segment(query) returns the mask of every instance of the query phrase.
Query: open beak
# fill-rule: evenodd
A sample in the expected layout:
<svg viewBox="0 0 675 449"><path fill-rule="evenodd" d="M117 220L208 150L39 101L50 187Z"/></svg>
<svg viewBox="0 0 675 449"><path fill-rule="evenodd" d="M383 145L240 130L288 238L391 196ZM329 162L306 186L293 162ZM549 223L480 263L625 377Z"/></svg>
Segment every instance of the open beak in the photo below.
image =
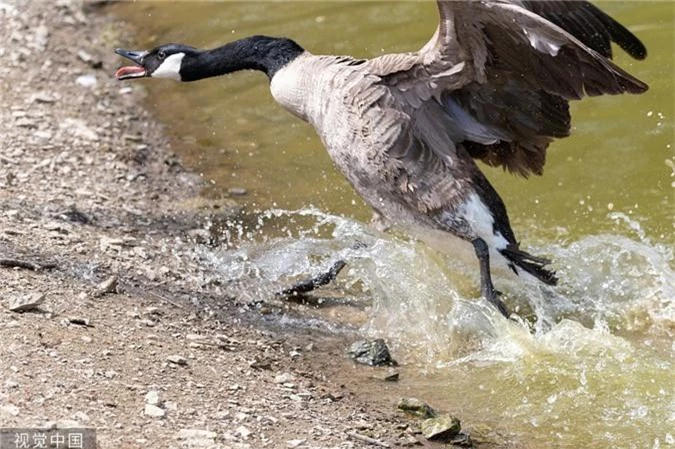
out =
<svg viewBox="0 0 675 449"><path fill-rule="evenodd" d="M115 77L119 80L144 77L147 75L145 69L142 65L142 61L147 52L145 51L132 51L119 48L114 51L119 55L122 56L138 64L134 66L124 66L118 69L115 73Z"/></svg>

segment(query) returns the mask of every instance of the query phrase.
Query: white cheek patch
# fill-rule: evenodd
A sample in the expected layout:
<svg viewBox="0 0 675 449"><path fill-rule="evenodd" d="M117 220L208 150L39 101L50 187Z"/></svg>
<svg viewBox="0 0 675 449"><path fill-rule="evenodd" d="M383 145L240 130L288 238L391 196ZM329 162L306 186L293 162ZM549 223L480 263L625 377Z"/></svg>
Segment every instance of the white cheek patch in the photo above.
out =
<svg viewBox="0 0 675 449"><path fill-rule="evenodd" d="M180 52L171 55L167 57L157 69L150 74L151 77L162 78L167 78L176 80L181 81L180 70L181 66L185 53Z"/></svg>

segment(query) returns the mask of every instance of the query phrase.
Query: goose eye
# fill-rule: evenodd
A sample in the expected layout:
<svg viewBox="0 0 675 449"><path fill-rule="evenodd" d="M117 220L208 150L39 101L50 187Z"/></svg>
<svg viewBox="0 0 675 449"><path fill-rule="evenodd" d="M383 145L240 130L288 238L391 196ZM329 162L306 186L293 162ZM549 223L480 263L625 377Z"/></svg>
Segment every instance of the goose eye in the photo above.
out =
<svg viewBox="0 0 675 449"><path fill-rule="evenodd" d="M163 51L161 49L158 53L159 60L160 59L165 59L166 55L167 54Z"/></svg>

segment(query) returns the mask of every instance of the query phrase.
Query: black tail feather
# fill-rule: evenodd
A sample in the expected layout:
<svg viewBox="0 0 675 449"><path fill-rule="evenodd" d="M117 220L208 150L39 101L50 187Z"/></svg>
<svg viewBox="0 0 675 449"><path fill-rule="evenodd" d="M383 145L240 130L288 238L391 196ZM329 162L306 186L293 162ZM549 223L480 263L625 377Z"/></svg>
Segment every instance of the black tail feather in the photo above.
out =
<svg viewBox="0 0 675 449"><path fill-rule="evenodd" d="M516 245L510 245L506 248L498 251L516 266L522 269L535 277L547 285L557 285L558 279L554 271L548 270L544 268L546 265L550 264L550 260L540 257L534 256L526 252L521 250Z"/></svg>

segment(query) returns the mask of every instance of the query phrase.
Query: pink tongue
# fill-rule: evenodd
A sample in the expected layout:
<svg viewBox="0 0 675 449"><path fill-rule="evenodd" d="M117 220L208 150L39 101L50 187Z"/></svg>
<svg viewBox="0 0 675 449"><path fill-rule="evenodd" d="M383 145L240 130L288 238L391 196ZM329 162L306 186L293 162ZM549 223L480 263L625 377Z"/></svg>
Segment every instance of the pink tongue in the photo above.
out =
<svg viewBox="0 0 675 449"><path fill-rule="evenodd" d="M119 68L115 73L115 77L119 79L121 77L125 75L132 74L134 74L145 73L145 69L143 67L139 66L126 66Z"/></svg>

